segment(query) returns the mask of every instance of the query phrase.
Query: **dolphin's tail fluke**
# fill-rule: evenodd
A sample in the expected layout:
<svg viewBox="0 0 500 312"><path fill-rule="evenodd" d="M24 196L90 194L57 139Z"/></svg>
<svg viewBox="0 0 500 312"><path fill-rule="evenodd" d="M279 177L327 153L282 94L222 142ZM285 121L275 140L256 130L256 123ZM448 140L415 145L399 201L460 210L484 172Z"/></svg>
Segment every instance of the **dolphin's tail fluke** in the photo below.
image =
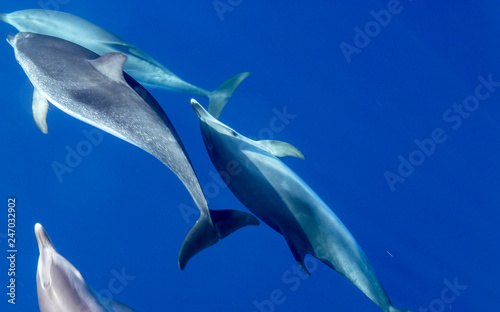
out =
<svg viewBox="0 0 500 312"><path fill-rule="evenodd" d="M214 91L209 94L210 101L208 108L209 113L217 119L218 119L229 98L230 98L235 90L240 84L243 80L247 78L250 74L249 72L243 72L232 77L226 81Z"/></svg>
<svg viewBox="0 0 500 312"><path fill-rule="evenodd" d="M259 220L254 216L246 212L235 210L210 210L210 215L215 228L218 235L221 240L226 237L235 231L243 227L250 225L256 226L260 224Z"/></svg>
<svg viewBox="0 0 500 312"><path fill-rule="evenodd" d="M259 225L260 223L257 218L250 214L242 211L232 210L210 210L210 215L202 214L196 223L185 238L179 254L178 263L181 270L185 267L190 258L202 250L216 243L220 239L224 238L233 232L248 225Z"/></svg>

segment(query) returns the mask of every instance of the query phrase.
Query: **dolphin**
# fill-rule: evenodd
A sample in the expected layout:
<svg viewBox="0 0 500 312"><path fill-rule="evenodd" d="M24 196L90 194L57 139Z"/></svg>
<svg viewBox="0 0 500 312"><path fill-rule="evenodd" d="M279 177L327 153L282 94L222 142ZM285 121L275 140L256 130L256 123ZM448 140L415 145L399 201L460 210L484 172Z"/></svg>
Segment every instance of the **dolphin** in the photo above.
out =
<svg viewBox="0 0 500 312"><path fill-rule="evenodd" d="M253 216L247 213L235 210L226 210L214 211L209 209L200 185L184 146L171 122L156 100L150 95L148 91L122 70L127 57L125 54L115 52L106 54L100 57L93 52L68 41L54 37L31 33L18 33L15 37L9 36L7 40L14 48L16 58L35 88L33 99L33 114L36 123L45 134L48 130L46 122L49 101L69 115L109 133L144 150L158 159L174 172L187 188L200 211L200 217L187 236L182 245L179 256L179 265L182 269L193 255L228 235L239 228L248 225L256 225L260 222Z"/></svg>
<svg viewBox="0 0 500 312"><path fill-rule="evenodd" d="M212 114L218 116L228 100L239 85L250 73L246 72L238 74L229 79L214 91L210 92L186 82L174 74L153 58L138 48L108 31L84 19L68 13L39 9L28 9L6 14L0 13L0 19L16 28L19 32L32 32L61 38L70 41L86 48L100 55L112 52L120 52L127 55L128 59L123 69L141 84L152 87L207 97L210 99L209 110Z"/></svg>
<svg viewBox="0 0 500 312"><path fill-rule="evenodd" d="M283 235L293 255L302 268L309 274L303 260L306 254L314 256L352 282L385 312L403 312L394 308L365 254L343 223L307 184L277 157L291 156L304 159L304 155L296 147L284 142L270 140L254 141L238 133L215 118L193 99L191 103L200 120L201 131L206 148L215 167L220 172L226 172L229 164L234 169L230 179L224 179L231 191L248 209L277 232Z"/></svg>
<svg viewBox="0 0 500 312"><path fill-rule="evenodd" d="M103 297L88 285L85 281L82 275L70 262L57 252L53 244L45 230L38 222L35 226L35 233L40 254L38 262L36 278L37 284L37 292L40 312L135 312L131 308L119 302Z"/></svg>

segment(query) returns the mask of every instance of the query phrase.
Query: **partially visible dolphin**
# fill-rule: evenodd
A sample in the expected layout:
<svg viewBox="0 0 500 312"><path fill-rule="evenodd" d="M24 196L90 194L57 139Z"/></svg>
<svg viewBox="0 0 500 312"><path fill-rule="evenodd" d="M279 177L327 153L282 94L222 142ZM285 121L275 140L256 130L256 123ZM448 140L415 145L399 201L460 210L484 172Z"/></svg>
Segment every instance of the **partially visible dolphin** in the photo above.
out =
<svg viewBox="0 0 500 312"><path fill-rule="evenodd" d="M38 262L36 278L37 284L37 292L40 312L135 312L131 308L119 302L103 297L94 290L86 283L81 274L72 264L57 252L48 235L40 223L35 224L35 233L40 254Z"/></svg>
<svg viewBox="0 0 500 312"><path fill-rule="evenodd" d="M296 148L288 143L277 141L254 141L238 133L212 116L195 100L190 101L200 120L201 131L206 148L215 167L219 172L223 172L229 163L237 167L237 174L232 175L230 179L225 179L229 188L240 201L253 213L276 231L284 236L293 255L302 268L307 272L304 262L305 254L311 254L347 278L362 291L385 312L403 312L394 308L365 254L343 223L309 186L277 157L292 156L304 159L304 155Z"/></svg>
<svg viewBox="0 0 500 312"><path fill-rule="evenodd" d="M204 90L186 82L174 74L150 56L138 48L108 31L84 19L68 13L39 9L31 9L18 11L8 14L0 13L0 19L16 28L21 32L32 32L61 38L82 46L100 55L112 52L119 52L127 54L128 58L123 70L143 85L180 92L203 96L210 98L209 111L215 116L219 115L228 99L239 85L250 73L246 72L236 75L225 82L217 89L211 92Z"/></svg>
<svg viewBox="0 0 500 312"><path fill-rule="evenodd" d="M65 40L49 36L30 33L18 33L15 37L9 36L7 40L14 48L16 58L34 86L33 111L35 121L41 130L47 134L46 116L48 109L48 100L67 114L107 132L144 150L158 159L174 172L187 188L200 211L200 217L187 236L181 248L179 256L179 265L182 269L193 255L243 226L260 223L255 217L247 213L234 210L213 211L209 209L200 185L186 151L174 127L156 100L140 84L121 70L128 56L121 53L108 53L101 57L87 49Z"/></svg>

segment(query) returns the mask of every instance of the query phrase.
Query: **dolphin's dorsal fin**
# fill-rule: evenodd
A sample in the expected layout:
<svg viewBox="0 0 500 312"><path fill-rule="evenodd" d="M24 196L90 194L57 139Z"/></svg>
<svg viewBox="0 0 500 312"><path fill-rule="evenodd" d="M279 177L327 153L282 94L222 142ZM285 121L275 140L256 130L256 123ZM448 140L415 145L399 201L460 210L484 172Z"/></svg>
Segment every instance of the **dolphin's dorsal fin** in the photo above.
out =
<svg viewBox="0 0 500 312"><path fill-rule="evenodd" d="M264 140L255 142L262 148L277 157L281 157L290 156L302 159L305 159L305 157L301 151L292 145L288 143L280 141L272 140Z"/></svg>
<svg viewBox="0 0 500 312"><path fill-rule="evenodd" d="M116 82L121 82L126 83L123 74L123 67L128 57L125 54L117 52L111 52L104 55L98 58L93 60L89 60L89 63L93 65L97 70L107 77Z"/></svg>
<svg viewBox="0 0 500 312"><path fill-rule="evenodd" d="M49 133L48 132L48 127L46 121L46 119L49 107L49 104L47 100L36 87L33 94L32 111L34 120L39 129L45 134Z"/></svg>

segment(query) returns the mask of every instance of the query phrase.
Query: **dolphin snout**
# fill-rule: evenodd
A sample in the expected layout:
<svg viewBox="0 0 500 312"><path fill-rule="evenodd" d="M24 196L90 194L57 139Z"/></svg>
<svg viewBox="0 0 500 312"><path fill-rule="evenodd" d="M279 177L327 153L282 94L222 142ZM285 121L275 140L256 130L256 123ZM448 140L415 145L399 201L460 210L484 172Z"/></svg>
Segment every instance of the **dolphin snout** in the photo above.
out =
<svg viewBox="0 0 500 312"><path fill-rule="evenodd" d="M54 247L48 235L41 224L37 223L35 226L35 233L39 249L40 253L45 248L50 248L54 249Z"/></svg>
<svg viewBox="0 0 500 312"><path fill-rule="evenodd" d="M200 119L202 118L204 114L204 110L200 104L194 99L191 99L191 104L193 107L197 115Z"/></svg>
<svg viewBox="0 0 500 312"><path fill-rule="evenodd" d="M9 35L6 40L7 40L7 41L13 48L15 45L15 36Z"/></svg>

